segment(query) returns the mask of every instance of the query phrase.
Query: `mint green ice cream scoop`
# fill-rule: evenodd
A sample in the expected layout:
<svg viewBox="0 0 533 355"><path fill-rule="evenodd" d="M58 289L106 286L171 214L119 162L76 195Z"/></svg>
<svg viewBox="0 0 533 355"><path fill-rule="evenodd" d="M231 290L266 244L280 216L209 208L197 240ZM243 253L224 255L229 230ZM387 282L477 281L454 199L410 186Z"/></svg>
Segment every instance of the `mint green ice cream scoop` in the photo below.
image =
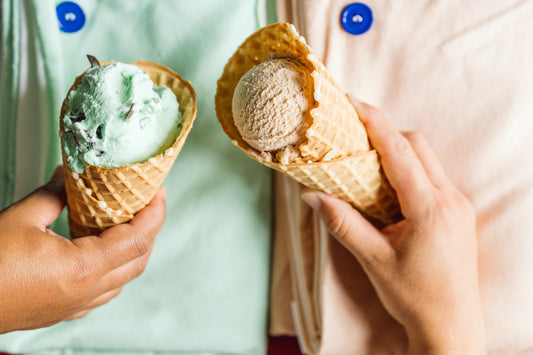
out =
<svg viewBox="0 0 533 355"><path fill-rule="evenodd" d="M131 64L116 63L103 66L94 65L85 73L79 86L70 92L68 99L69 105L63 116L63 147L67 157L67 162L72 171L82 174L87 164L107 168L114 168L143 162L169 148L178 135L180 123L182 119L176 97L170 89L164 86L155 86L149 77L136 66Z"/></svg>

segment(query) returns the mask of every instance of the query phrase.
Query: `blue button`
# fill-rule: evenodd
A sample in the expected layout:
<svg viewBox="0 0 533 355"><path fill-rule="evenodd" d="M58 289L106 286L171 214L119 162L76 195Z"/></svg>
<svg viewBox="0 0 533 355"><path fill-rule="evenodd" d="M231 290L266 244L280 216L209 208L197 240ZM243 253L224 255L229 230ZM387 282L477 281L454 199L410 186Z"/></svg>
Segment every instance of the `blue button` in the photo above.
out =
<svg viewBox="0 0 533 355"><path fill-rule="evenodd" d="M83 11L79 5L73 2L65 1L56 6L56 11L57 17L59 21L59 27L62 32L71 33L79 31L83 27L85 23L85 15Z"/></svg>
<svg viewBox="0 0 533 355"><path fill-rule="evenodd" d="M372 25L373 21L373 15L371 9L366 5L362 3L352 3L344 8L341 15L341 23L343 28L349 33L355 35L359 35L364 33L368 31Z"/></svg>

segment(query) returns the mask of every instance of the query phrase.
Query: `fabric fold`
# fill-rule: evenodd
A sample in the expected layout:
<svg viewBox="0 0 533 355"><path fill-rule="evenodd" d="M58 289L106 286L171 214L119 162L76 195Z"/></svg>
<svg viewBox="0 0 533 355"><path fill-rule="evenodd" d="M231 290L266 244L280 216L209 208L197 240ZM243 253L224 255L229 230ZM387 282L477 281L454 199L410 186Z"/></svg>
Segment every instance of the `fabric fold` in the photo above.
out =
<svg viewBox="0 0 533 355"><path fill-rule="evenodd" d="M24 142L32 147L23 158L30 161L38 159L35 152L54 151L48 164L53 165L60 152L58 125L61 102L75 78L89 66L86 55L91 54L103 61L112 60L129 63L139 59L157 62L170 68L192 83L198 94L198 116L186 142L164 183L167 189L167 215L164 226L158 234L146 269L141 276L126 285L118 296L108 303L93 310L85 317L36 330L21 331L0 335L0 350L15 354L41 355L140 354L265 354L267 345L268 286L270 277L271 213L271 172L242 155L224 136L216 121L213 101L217 78L235 46L258 27L256 1L158 1L132 2L128 0L106 1L75 1L85 13L86 23L77 33L60 32L55 8L61 1L35 0L26 2L30 18L36 18L36 30L30 35L38 40L46 67L46 96L50 109L29 113L28 122L40 120L46 128L47 142ZM62 228L53 228L61 235L68 235L68 227L62 217ZM29 83L37 83L36 78L30 78Z"/></svg>
<svg viewBox="0 0 533 355"><path fill-rule="evenodd" d="M458 9L457 4L427 1L418 3L374 1L368 4L374 13L374 24L364 35L352 36L341 28L339 17L347 3L340 0L321 2L278 1L279 20L293 23L322 60L344 91L380 108L397 129L419 131L428 138L451 181L473 202L478 218L478 238L480 291L484 311L488 354L501 355L529 354L533 352L533 334L527 326L533 319L530 301L533 296L533 264L530 257L533 250L533 225L528 215L533 207L533 169L530 137L533 132L532 118L533 68L530 64L533 55L532 22L525 19L533 13L531 3L524 0L511 4L496 2L473 2ZM312 218L308 217L307 225L293 228L275 236L276 242L285 241L287 246L286 256L291 267L290 280L295 290L291 300L299 326L288 330L300 338L303 351L310 354L360 355L405 354L407 346L406 332L383 308L369 280L353 256L334 239L318 227L309 228ZM305 213L300 205L297 188L292 187L291 193L282 195L287 201L276 200L276 206L286 205L289 223L300 223ZM307 243L326 240L319 244L324 259ZM313 291L308 286L313 283L310 275L318 275ZM454 18L447 26L439 26L445 18ZM286 187L278 185L277 190L285 191ZM512 18L513 26L504 25ZM270 326L278 324L274 317Z"/></svg>

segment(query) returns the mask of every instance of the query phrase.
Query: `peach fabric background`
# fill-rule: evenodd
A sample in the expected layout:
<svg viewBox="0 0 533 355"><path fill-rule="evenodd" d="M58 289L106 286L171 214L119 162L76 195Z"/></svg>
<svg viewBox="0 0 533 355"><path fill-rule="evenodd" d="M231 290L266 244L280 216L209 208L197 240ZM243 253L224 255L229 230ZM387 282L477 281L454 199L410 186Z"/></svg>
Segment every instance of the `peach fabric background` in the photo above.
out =
<svg viewBox="0 0 533 355"><path fill-rule="evenodd" d="M374 22L368 33L358 36L349 35L339 24L340 14L349 1L279 1L278 5L279 20L293 23L322 60L344 90L380 108L399 130L419 130L429 139L452 181L470 198L477 210L478 222L480 285L485 316L489 354L533 354L533 158L533 1L439 1L375 0L363 1L373 10ZM279 176L277 206L278 223L294 224L291 228L278 226L274 258L271 323L271 334L289 334L295 331L292 313L295 317L300 338L310 353L333 354L403 354L407 345L403 329L387 315L355 259L332 239L319 232L311 233L308 228L311 222L303 223L309 211L299 203L299 186ZM310 240L326 253L303 251ZM295 255L305 267L304 275L296 273ZM285 284L292 284L292 293L276 293Z"/></svg>

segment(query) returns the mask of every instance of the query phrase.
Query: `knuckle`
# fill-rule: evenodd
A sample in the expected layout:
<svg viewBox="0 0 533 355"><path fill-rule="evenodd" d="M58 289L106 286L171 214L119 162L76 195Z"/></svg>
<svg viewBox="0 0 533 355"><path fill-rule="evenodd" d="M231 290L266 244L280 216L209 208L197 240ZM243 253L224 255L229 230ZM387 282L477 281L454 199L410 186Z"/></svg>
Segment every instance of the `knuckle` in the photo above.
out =
<svg viewBox="0 0 533 355"><path fill-rule="evenodd" d="M404 154L411 154L412 152L411 144L407 138L403 136L399 136L394 140L392 142L392 149L397 152Z"/></svg>
<svg viewBox="0 0 533 355"><path fill-rule="evenodd" d="M407 140L409 142L412 144L414 144L425 143L427 140L424 135L423 133L416 131L408 131L403 133L404 136Z"/></svg>
<svg viewBox="0 0 533 355"><path fill-rule="evenodd" d="M143 274L147 266L147 258L143 258L137 263L137 267L135 277L138 277Z"/></svg>
<svg viewBox="0 0 533 355"><path fill-rule="evenodd" d="M435 204L438 214L440 220L447 221L454 219L454 216L456 213L455 207L454 207L449 198L444 198L442 197L435 200Z"/></svg>
<svg viewBox="0 0 533 355"><path fill-rule="evenodd" d="M392 248L386 249L385 247L384 249L374 250L368 250L364 253L359 253L359 260L364 268L369 271L372 271L375 275L384 273L382 272L390 269L392 265L396 265L398 255L402 252Z"/></svg>
<svg viewBox="0 0 533 355"><path fill-rule="evenodd" d="M87 262L83 261L78 261L75 266L71 271L71 281L76 290L89 288L93 286L92 285L94 280L94 276L93 269Z"/></svg>
<svg viewBox="0 0 533 355"><path fill-rule="evenodd" d="M419 160L413 149L411 144L405 136L399 134L390 140L387 144L387 148L379 152L383 159L390 160L395 160L401 157L403 161L411 165L415 165L415 163Z"/></svg>
<svg viewBox="0 0 533 355"><path fill-rule="evenodd" d="M375 254L365 254L360 257L361 261L364 265L364 267L368 270L376 270L380 268L384 263L383 258Z"/></svg>
<svg viewBox="0 0 533 355"><path fill-rule="evenodd" d="M148 233L143 231L138 231L140 232L136 233L134 238L133 239L134 247L138 255L144 255L149 251L150 247L150 239Z"/></svg>
<svg viewBox="0 0 533 355"><path fill-rule="evenodd" d="M469 199L461 192L457 188L452 188L438 198L436 200L436 207L441 218L448 221L456 219L475 219L475 208Z"/></svg>
<svg viewBox="0 0 533 355"><path fill-rule="evenodd" d="M392 160L397 159L398 156L406 157L411 158L413 157L413 152L411 146L409 142L405 136L401 134L396 134L385 142L384 149L379 152L383 159Z"/></svg>
<svg viewBox="0 0 533 355"><path fill-rule="evenodd" d="M330 232L331 233L340 239L345 240L348 234L348 226L344 214L329 214L327 218L326 223Z"/></svg>
<svg viewBox="0 0 533 355"><path fill-rule="evenodd" d="M59 275L56 281L62 295L62 298L70 304L72 309L77 309L85 304L88 296L94 290L95 277L91 267L85 262L79 261L69 267L69 268Z"/></svg>

